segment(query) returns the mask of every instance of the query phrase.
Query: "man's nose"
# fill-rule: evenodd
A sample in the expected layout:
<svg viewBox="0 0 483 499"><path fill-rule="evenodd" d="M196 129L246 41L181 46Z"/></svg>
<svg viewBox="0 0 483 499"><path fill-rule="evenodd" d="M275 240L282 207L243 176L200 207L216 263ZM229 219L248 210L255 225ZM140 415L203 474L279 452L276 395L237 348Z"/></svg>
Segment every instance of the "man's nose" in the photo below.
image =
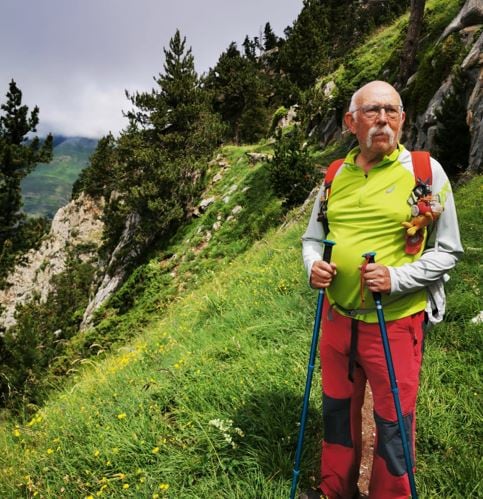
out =
<svg viewBox="0 0 483 499"><path fill-rule="evenodd" d="M381 108L377 116L377 121L380 123L387 123L388 120L386 112L384 108Z"/></svg>

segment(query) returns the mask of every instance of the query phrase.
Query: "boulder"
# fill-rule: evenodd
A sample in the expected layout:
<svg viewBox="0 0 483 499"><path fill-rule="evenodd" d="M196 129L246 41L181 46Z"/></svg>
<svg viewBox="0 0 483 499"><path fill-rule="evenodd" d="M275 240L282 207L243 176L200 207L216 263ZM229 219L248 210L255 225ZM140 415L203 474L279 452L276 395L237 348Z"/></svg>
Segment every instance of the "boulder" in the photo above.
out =
<svg viewBox="0 0 483 499"><path fill-rule="evenodd" d="M251 152L247 152L245 153L249 160L249 163L254 165L255 164L259 162L267 161L267 160L271 159L272 155L264 153Z"/></svg>

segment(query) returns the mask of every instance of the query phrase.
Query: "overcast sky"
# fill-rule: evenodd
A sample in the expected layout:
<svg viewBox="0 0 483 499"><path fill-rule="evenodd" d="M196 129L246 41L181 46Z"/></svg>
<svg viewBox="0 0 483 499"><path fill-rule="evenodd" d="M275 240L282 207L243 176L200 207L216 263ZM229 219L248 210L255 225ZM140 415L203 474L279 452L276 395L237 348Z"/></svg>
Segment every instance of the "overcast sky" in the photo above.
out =
<svg viewBox="0 0 483 499"><path fill-rule="evenodd" d="M9 81L14 78L23 93L23 102L31 108L37 104L40 109L39 133L50 132L91 137L99 137L110 131L116 134L127 125L121 111L130 107L123 91L149 90L154 86L153 77L163 71L164 55L162 49L167 46L177 27L187 39L187 45L192 47L196 68L199 74L214 66L220 54L235 40L240 47L247 33L251 38L259 35L268 20L277 36L282 36L286 26L291 25L302 7L303 0L0 0L0 102L4 103Z"/></svg>

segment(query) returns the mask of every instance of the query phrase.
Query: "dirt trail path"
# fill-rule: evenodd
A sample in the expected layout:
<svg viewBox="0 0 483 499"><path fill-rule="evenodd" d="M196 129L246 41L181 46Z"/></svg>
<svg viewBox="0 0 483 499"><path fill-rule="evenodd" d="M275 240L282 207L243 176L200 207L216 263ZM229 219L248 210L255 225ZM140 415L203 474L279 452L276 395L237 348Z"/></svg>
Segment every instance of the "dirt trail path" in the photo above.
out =
<svg viewBox="0 0 483 499"><path fill-rule="evenodd" d="M358 485L361 493L367 496L368 494L368 488L372 464L373 449L374 445L375 426L373 414L373 404L372 393L367 383L364 404L362 411L362 455L360 471L360 476Z"/></svg>

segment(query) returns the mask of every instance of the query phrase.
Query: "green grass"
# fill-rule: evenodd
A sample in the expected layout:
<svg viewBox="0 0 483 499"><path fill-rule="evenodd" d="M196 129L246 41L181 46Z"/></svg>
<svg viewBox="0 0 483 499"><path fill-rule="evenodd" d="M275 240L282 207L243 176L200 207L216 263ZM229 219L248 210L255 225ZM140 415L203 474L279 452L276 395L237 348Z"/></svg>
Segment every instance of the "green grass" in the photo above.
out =
<svg viewBox="0 0 483 499"><path fill-rule="evenodd" d="M27 423L4 421L0 438L0 496L6 498L31 497L37 492L39 497L139 497L209 498L278 498L288 496L316 296L307 285L300 258L300 238L307 214L302 222L293 221L281 229L273 229L242 256L223 262L217 271L207 270L208 279L166 308L163 318L147 323L135 341L103 360L87 360L74 379ZM480 176L458 191L457 199L466 255L450 280L448 320L428 333L418 410L418 467L417 482L421 497L478 497L480 487L481 467L479 445L481 441L480 372L481 327L469 321L481 308L481 227L477 216L483 183ZM319 443L321 437L320 390L314 389L303 459L301 486L307 486L317 474Z"/></svg>
<svg viewBox="0 0 483 499"><path fill-rule="evenodd" d="M211 184L204 193L203 198L213 197L214 201L198 218L194 218L167 243L161 242L162 249L155 249L144 264L138 267L115 295L97 314L95 330L88 331L73 339L72 350L79 350L79 344L96 343L101 350L106 350L113 344L121 343L159 315L173 300L211 278L213 271L229 264L236 257L247 250L271 228L279 225L283 214L280 201L273 194L266 165L262 162L249 166L246 151L271 153L271 145L261 144L257 146L245 146L241 147L227 146L221 149L220 153L228 165L219 181ZM219 173L220 167L214 164L208 174L210 178ZM236 206L243 208L237 213L231 213ZM213 226L217 223L221 225L216 231Z"/></svg>

